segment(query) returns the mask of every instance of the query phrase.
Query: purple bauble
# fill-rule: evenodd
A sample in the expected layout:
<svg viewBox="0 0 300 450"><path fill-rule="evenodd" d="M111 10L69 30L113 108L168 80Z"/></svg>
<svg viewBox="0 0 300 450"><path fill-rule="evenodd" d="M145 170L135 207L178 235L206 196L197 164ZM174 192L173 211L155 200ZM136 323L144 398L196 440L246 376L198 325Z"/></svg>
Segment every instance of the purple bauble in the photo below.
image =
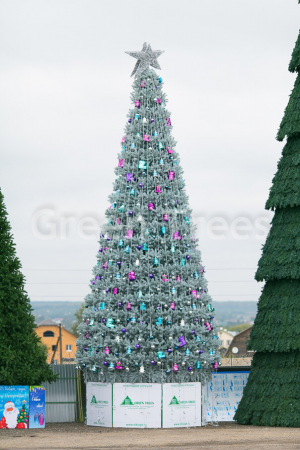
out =
<svg viewBox="0 0 300 450"><path fill-rule="evenodd" d="M129 118L128 121L128 123L131 123L131 118Z"/></svg>
<svg viewBox="0 0 300 450"><path fill-rule="evenodd" d="M111 241L111 238L109 237L107 237L107 241Z"/></svg>
<svg viewBox="0 0 300 450"><path fill-rule="evenodd" d="M160 310L161 308L160 304L159 306L158 304L157 309Z"/></svg>
<svg viewBox="0 0 300 450"><path fill-rule="evenodd" d="M122 328L121 332L122 331L124 334L126 332L126 328Z"/></svg>
<svg viewBox="0 0 300 450"><path fill-rule="evenodd" d="M201 350L200 349L199 354L202 354L203 352L203 350Z"/></svg>
<svg viewBox="0 0 300 450"><path fill-rule="evenodd" d="M192 371L192 367L190 365L188 368L188 371Z"/></svg>
<svg viewBox="0 0 300 450"><path fill-rule="evenodd" d="M119 267L121 265L121 261L118 261L117 264Z"/></svg>
<svg viewBox="0 0 300 450"><path fill-rule="evenodd" d="M109 293L109 289L105 289L107 290L104 292Z"/></svg>
<svg viewBox="0 0 300 450"><path fill-rule="evenodd" d="M192 330L192 334L195 334L195 330Z"/></svg>
<svg viewBox="0 0 300 450"><path fill-rule="evenodd" d="M154 118L151 118L150 121L152 124L154 122Z"/></svg>
<svg viewBox="0 0 300 450"><path fill-rule="evenodd" d="M104 319L103 317L102 322L105 323L106 321L105 317Z"/></svg>
<svg viewBox="0 0 300 450"><path fill-rule="evenodd" d="M169 353L173 352L172 351L172 349L168 348L167 351Z"/></svg>
<svg viewBox="0 0 300 450"><path fill-rule="evenodd" d="M128 215L131 216L133 215L133 213L130 209L130 211L128 211Z"/></svg>
<svg viewBox="0 0 300 450"><path fill-rule="evenodd" d="M101 248L99 248L99 252L103 252L103 249Z"/></svg>
<svg viewBox="0 0 300 450"><path fill-rule="evenodd" d="M142 246L140 245L139 244L137 248L140 250L141 250Z"/></svg>
<svg viewBox="0 0 300 450"><path fill-rule="evenodd" d="M122 302L118 302L118 306L121 307L123 306Z"/></svg>
<svg viewBox="0 0 300 450"><path fill-rule="evenodd" d="M190 259L190 255L187 255L186 258L188 261Z"/></svg>
<svg viewBox="0 0 300 450"><path fill-rule="evenodd" d="M195 322L198 322L200 320L197 318L196 317Z"/></svg>
<svg viewBox="0 0 300 450"><path fill-rule="evenodd" d="M179 201L176 199L175 202L176 203Z"/></svg>
<svg viewBox="0 0 300 450"><path fill-rule="evenodd" d="M139 186L141 189L143 187L143 183L140 183Z"/></svg>
<svg viewBox="0 0 300 450"><path fill-rule="evenodd" d="M140 348L140 344L136 344L136 348L139 349Z"/></svg>
<svg viewBox="0 0 300 450"><path fill-rule="evenodd" d="M84 347L84 351L87 351L87 347Z"/></svg>
<svg viewBox="0 0 300 450"><path fill-rule="evenodd" d="M153 274L149 274L149 278L152 279L153 278Z"/></svg>
<svg viewBox="0 0 300 450"><path fill-rule="evenodd" d="M141 321L142 326L144 323L144 321Z"/></svg>
<svg viewBox="0 0 300 450"><path fill-rule="evenodd" d="M151 365L154 365L156 363L154 362L156 361L152 360L150 361Z"/></svg>
<svg viewBox="0 0 300 450"><path fill-rule="evenodd" d="M106 367L108 365L107 361L104 361L103 363Z"/></svg>

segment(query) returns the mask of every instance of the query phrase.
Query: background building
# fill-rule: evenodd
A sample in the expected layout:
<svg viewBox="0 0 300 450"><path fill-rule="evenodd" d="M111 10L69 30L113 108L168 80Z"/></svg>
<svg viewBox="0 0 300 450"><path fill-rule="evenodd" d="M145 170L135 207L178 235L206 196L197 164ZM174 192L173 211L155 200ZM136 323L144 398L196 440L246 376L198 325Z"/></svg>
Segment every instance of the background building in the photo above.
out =
<svg viewBox="0 0 300 450"><path fill-rule="evenodd" d="M42 341L48 348L48 357L47 362L50 363L55 350L54 364L73 363L75 362L75 353L77 349L76 344L76 336L61 326L61 343L59 339L60 331L60 325L48 319L46 319L38 324L36 328L36 332L39 337L41 337ZM60 357L62 357L62 361L60 361Z"/></svg>

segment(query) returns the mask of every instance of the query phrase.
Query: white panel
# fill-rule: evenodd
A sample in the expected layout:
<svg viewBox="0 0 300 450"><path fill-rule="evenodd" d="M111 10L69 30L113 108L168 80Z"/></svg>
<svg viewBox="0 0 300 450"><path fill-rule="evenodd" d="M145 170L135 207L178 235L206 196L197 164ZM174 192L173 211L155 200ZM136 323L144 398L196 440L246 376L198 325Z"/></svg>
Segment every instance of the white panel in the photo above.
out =
<svg viewBox="0 0 300 450"><path fill-rule="evenodd" d="M114 383L113 388L113 427L134 428L161 428L161 384L132 384Z"/></svg>
<svg viewBox="0 0 300 450"><path fill-rule="evenodd" d="M108 383L87 382L86 388L87 406L87 425L107 427L112 427L112 384Z"/></svg>
<svg viewBox="0 0 300 450"><path fill-rule="evenodd" d="M190 427L201 426L201 385L200 381L195 383L184 383L180 384L176 383L168 383L163 385L163 428Z"/></svg>
<svg viewBox="0 0 300 450"><path fill-rule="evenodd" d="M212 374L212 381L203 387L202 392L203 420L204 422L217 421L232 421L238 405L242 397L244 388L245 388L248 378L250 372L243 371L245 372L221 372Z"/></svg>

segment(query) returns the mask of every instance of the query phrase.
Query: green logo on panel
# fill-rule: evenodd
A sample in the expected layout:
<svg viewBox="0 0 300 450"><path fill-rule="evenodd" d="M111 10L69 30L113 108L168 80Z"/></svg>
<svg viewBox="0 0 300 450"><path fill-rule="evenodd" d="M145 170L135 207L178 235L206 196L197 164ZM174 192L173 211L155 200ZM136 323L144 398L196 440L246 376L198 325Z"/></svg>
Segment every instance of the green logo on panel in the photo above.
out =
<svg viewBox="0 0 300 450"><path fill-rule="evenodd" d="M171 401L169 405L179 405L180 403L180 401L179 403L176 397L177 396L174 396Z"/></svg>
<svg viewBox="0 0 300 450"><path fill-rule="evenodd" d="M91 404L97 404L97 401L95 395L93 395L91 402Z"/></svg>
<svg viewBox="0 0 300 450"><path fill-rule="evenodd" d="M128 395L121 404L122 405L126 405L126 406L130 405L134 405Z"/></svg>

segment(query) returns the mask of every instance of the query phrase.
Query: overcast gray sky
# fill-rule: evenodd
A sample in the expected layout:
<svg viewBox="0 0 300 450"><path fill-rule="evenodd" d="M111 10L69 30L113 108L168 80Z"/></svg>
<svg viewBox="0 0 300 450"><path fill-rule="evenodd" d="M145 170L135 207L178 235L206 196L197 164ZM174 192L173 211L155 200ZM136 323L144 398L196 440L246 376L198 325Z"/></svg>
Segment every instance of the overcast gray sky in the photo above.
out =
<svg viewBox="0 0 300 450"><path fill-rule="evenodd" d="M274 139L296 76L288 72L288 64L299 30L300 5L294 0L168 0L137 1L69 0L0 0L0 146L1 150L0 181L20 258L27 278L27 289L32 300L81 300L89 291L88 284L98 248L96 231L89 238L80 231L85 217L91 217L101 225L112 187L119 148L127 113L130 106L131 74L136 60L123 53L128 50L140 50L145 40L155 49L166 50L159 60L172 116L173 134L177 141L191 205L198 228L200 247L211 294L217 300L257 300L262 286L253 279L271 214L263 209L283 145ZM217 230L216 225L229 226L227 231ZM53 237L44 235L50 232L51 223ZM39 213L44 210L49 211L39 218ZM251 231L238 229L242 225Z"/></svg>

